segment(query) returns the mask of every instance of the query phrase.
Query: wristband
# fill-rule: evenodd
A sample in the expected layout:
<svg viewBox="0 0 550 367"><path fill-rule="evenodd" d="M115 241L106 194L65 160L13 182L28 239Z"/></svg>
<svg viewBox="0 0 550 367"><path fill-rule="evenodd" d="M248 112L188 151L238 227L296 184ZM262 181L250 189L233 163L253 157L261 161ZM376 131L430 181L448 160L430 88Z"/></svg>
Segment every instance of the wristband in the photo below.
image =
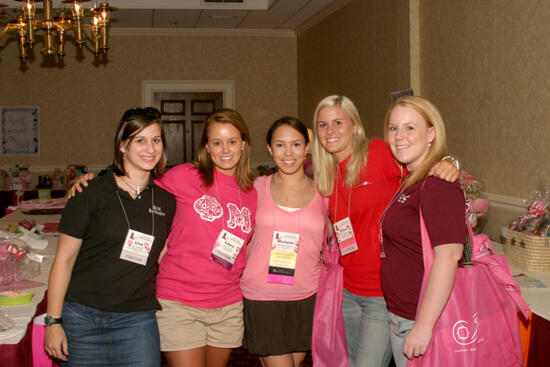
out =
<svg viewBox="0 0 550 367"><path fill-rule="evenodd" d="M451 160L451 163L455 166L457 170L460 170L460 164L458 160L455 157L448 155L441 159L442 161L447 159Z"/></svg>
<svg viewBox="0 0 550 367"><path fill-rule="evenodd" d="M55 318L49 315L47 315L44 320L46 326L50 326L54 324L62 324L62 318Z"/></svg>

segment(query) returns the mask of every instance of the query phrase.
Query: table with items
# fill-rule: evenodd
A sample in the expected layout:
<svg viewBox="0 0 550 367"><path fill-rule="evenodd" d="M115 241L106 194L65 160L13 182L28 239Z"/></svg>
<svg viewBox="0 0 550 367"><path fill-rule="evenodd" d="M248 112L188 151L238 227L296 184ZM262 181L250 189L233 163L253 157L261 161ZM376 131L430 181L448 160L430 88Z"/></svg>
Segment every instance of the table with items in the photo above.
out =
<svg viewBox="0 0 550 367"><path fill-rule="evenodd" d="M535 367L548 365L550 357L550 351L548 347L550 344L550 272L536 272L524 270L517 266L511 265L511 269L515 279L521 289L522 296L532 311L529 320L523 322L523 317L520 316L520 330L524 353L524 367ZM493 246L496 253L504 255L503 245L493 241Z"/></svg>
<svg viewBox="0 0 550 367"><path fill-rule="evenodd" d="M17 305L1 305L5 304L25 302L26 300L15 302L11 301L5 296L0 296L0 348L0 366L32 366L32 321L35 316L46 312L45 293L47 289L48 276L53 263L57 247L57 238L56 225L59 221L61 215L30 215L18 210L0 218L0 243L15 243L18 248L26 249L25 259L20 259L21 263L17 269L20 273L17 280L8 284L0 284L0 290L4 294L17 296L16 291L26 294L34 293L29 303ZM45 230L53 232L42 234L42 240L34 237L32 233L25 233L26 237L22 239L15 239L7 229L19 226L21 222L36 224L46 224ZM13 277L13 266L3 265L0 261L0 280L9 277ZM20 245L27 239L35 248ZM7 237L15 241L6 240ZM10 254L14 251L12 247Z"/></svg>

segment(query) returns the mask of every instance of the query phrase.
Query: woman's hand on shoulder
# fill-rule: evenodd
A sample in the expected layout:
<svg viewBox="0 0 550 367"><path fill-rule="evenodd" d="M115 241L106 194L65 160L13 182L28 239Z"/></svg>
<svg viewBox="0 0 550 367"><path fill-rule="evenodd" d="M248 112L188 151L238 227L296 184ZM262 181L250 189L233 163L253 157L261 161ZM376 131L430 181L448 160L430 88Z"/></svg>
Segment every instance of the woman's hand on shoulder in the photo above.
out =
<svg viewBox="0 0 550 367"><path fill-rule="evenodd" d="M420 356L424 354L430 342L432 337L433 328L427 325L423 325L416 323L415 324L405 339L403 347L403 352L409 360Z"/></svg>
<svg viewBox="0 0 550 367"><path fill-rule="evenodd" d="M453 164L451 160L445 159L433 165L428 175L439 178L448 182L455 182L459 178L460 174L460 170Z"/></svg>
<svg viewBox="0 0 550 367"><path fill-rule="evenodd" d="M59 360L67 361L68 349L67 339L63 328L61 324L53 324L55 325L46 326L44 341L45 349L48 355L54 358L61 359Z"/></svg>
<svg viewBox="0 0 550 367"><path fill-rule="evenodd" d="M72 186L70 187L68 197L70 198L75 196L77 191L82 193L82 186L86 187L88 186L88 182L87 181L91 180L95 177L94 173L90 172L83 175L79 176Z"/></svg>

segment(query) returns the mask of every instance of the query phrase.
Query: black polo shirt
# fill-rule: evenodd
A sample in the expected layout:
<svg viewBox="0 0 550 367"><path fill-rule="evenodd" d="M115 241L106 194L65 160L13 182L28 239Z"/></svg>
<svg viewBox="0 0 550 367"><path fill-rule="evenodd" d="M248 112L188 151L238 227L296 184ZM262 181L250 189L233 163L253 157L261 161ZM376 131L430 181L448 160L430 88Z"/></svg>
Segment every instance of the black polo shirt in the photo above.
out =
<svg viewBox="0 0 550 367"><path fill-rule="evenodd" d="M63 213L58 231L83 241L74 266L66 296L66 301L76 302L102 310L116 312L129 312L156 309L160 308L155 296L155 279L158 269L158 259L169 233L176 206L174 196L153 183L152 178L147 188L134 200L128 193L117 186L112 169L108 169L106 173L89 182L88 186L83 188L83 192L70 199ZM151 235L153 231L153 214L154 216L154 240L152 249L145 265L141 265L120 259L122 248L129 228L122 206L123 204L131 229ZM118 192L121 202L117 196Z"/></svg>

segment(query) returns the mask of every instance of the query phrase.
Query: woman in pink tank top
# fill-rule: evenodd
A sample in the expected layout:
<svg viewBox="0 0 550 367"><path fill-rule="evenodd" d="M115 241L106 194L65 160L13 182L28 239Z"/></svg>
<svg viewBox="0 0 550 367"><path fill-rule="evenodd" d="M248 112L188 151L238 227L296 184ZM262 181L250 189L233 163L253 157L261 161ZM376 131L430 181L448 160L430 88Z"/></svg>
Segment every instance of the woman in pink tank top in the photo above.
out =
<svg viewBox="0 0 550 367"><path fill-rule="evenodd" d="M275 175L259 177L254 183L258 196L256 219L253 236L248 248L247 265L241 279L241 288L244 298L244 319L245 329L243 345L252 353L260 355L263 366L300 366L311 346L313 315L320 268L320 256L327 216L323 199L317 191L312 180L304 174L304 164L309 143L307 128L298 120L291 117L283 117L275 122L268 131L266 139L268 149L277 167Z"/></svg>

